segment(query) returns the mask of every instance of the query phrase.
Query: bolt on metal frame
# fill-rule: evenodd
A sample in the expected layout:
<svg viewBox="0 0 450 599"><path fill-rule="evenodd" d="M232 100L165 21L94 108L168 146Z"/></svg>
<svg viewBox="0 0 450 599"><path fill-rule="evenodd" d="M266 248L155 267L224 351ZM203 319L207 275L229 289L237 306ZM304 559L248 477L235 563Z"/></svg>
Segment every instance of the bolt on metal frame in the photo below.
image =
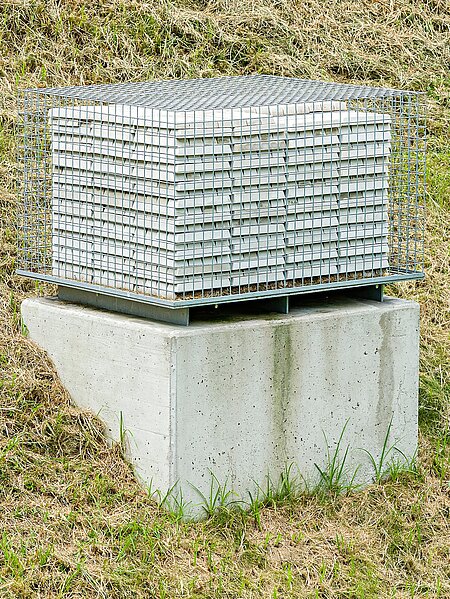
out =
<svg viewBox="0 0 450 599"><path fill-rule="evenodd" d="M118 305L127 300L151 305L155 311L261 298L281 299L290 295L327 289L374 285L424 277L425 121L423 95L415 92L259 75L250 76L24 90L21 94L19 109L22 220L19 224L18 274L58 284L67 298L72 294L85 299L94 294Z"/></svg>

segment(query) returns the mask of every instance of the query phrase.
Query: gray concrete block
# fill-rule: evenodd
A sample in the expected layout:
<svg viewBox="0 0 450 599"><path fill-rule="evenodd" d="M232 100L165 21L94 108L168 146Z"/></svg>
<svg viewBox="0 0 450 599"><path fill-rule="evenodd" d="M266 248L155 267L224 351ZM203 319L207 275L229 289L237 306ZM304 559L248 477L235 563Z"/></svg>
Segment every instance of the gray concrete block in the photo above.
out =
<svg viewBox="0 0 450 599"><path fill-rule="evenodd" d="M364 449L379 458L391 420L390 445L396 445L408 459L415 455L417 441L418 344L419 306L412 302L388 298L383 303L350 299L310 304L292 310L289 315L250 316L215 322L195 322L189 327L174 326L78 306L53 299L25 299L21 314L32 339L48 352L74 402L99 414L113 439L118 439L121 419L126 433L130 459L142 483L165 491L177 482L195 514L200 500L194 486L208 495L212 474L246 500L248 492L265 485L268 475L275 481L286 466L292 464L311 485L317 481L317 466L326 467L327 445L332 453L345 426L341 450L351 445L346 466L349 477L359 464L358 482L369 482L373 475Z"/></svg>

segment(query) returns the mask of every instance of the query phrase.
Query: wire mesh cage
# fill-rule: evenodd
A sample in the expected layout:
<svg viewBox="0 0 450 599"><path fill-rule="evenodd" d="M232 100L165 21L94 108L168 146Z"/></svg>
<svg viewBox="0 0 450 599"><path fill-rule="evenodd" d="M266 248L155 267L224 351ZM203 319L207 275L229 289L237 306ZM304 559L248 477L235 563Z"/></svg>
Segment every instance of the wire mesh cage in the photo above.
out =
<svg viewBox="0 0 450 599"><path fill-rule="evenodd" d="M20 187L23 211L19 234L19 274L66 286L173 307L297 293L325 288L382 283L423 276L425 126L421 93L266 76L220 78L25 90L20 101L22 181Z"/></svg>

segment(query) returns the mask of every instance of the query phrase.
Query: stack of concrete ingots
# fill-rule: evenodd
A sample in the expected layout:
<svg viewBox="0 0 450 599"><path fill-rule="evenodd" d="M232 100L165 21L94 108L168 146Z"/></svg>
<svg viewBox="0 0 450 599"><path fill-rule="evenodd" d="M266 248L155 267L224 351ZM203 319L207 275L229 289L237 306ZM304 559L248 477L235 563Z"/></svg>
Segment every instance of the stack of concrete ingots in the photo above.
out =
<svg viewBox="0 0 450 599"><path fill-rule="evenodd" d="M313 278L348 277L360 272L375 276L387 268L388 198L388 177L390 146L390 120L387 114L351 109L338 101L268 107L178 112L119 105L88 106L52 109L49 114L52 145L53 272L54 276L172 299L195 293L225 293L300 284Z"/></svg>

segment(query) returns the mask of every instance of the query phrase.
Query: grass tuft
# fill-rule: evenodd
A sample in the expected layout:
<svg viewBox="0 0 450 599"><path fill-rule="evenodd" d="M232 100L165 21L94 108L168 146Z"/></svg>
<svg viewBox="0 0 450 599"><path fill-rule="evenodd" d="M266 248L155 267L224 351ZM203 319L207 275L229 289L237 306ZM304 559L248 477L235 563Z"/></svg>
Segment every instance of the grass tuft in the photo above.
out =
<svg viewBox="0 0 450 599"><path fill-rule="evenodd" d="M319 496L324 496L336 497L344 493L348 494L356 489L355 480L359 468L358 467L350 474L348 471L347 460L350 447L348 444L342 455L342 449L341 444L348 424L347 420L340 434L339 438L333 451L332 452L324 432L325 443L327 448L327 461L323 468L315 464L315 466L320 476L318 484L315 491Z"/></svg>

